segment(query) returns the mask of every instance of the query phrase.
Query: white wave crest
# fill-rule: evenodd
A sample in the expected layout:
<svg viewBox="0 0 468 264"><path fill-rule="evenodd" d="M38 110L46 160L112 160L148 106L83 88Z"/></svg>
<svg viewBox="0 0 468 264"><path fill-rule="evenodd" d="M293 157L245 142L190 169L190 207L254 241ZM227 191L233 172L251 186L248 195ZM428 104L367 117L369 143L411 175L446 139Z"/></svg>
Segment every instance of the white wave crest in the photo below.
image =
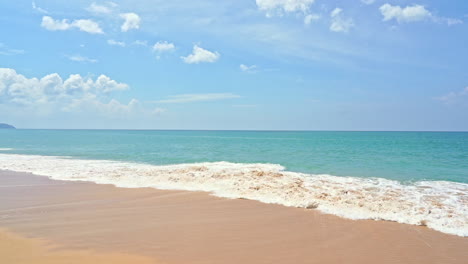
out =
<svg viewBox="0 0 468 264"><path fill-rule="evenodd" d="M0 148L0 151L10 151L14 149L11 148Z"/></svg>
<svg viewBox="0 0 468 264"><path fill-rule="evenodd" d="M468 237L468 184L439 181L422 181L407 186L396 181L379 178L362 178L307 174L284 171L283 166L272 164L243 164L224 162L200 163L159 166L143 164L96 160L83 160L60 157L26 155L0 154L0 169L32 173L47 176L53 179L75 181L90 181L102 184L112 184L119 187L135 188L146 187L209 192L219 197L232 198L242 198L294 207L315 208L323 212L351 219L370 219L394 221L407 224L422 225L445 233Z"/></svg>

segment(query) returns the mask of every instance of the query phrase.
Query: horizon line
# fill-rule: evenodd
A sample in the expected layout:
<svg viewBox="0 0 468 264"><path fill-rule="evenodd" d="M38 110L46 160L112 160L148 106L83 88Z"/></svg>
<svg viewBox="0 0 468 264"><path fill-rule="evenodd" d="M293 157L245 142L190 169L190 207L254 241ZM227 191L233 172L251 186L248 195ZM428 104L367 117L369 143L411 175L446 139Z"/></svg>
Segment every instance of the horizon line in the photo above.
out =
<svg viewBox="0 0 468 264"><path fill-rule="evenodd" d="M317 129L313 130L303 129L257 129L194 129L155 129L133 128L17 128L13 129L3 129L6 130L69 130L105 130L114 131L118 130L127 131L223 131L230 132L228 131L237 132L468 132L468 130L337 130Z"/></svg>

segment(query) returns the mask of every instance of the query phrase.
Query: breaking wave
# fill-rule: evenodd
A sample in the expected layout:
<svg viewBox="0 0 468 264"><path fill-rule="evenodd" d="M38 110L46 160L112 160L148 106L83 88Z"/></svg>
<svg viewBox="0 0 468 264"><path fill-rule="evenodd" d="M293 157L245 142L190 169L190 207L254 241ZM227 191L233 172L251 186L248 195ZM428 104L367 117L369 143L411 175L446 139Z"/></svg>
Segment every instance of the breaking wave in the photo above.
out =
<svg viewBox="0 0 468 264"><path fill-rule="evenodd" d="M407 185L399 182L380 178L341 177L321 174L306 174L286 171L281 165L269 164L249 164L222 162L198 163L160 166L144 164L97 160L83 160L59 157L28 155L0 154L0 169L34 173L59 180L78 181L89 181L101 184L112 184L116 186L130 188L151 187L160 189L204 191L220 197L231 198L242 198L287 206L313 209L351 219L364 219L385 220L414 225L423 225L441 232L461 236L468 236L468 184L443 181L422 181Z"/></svg>

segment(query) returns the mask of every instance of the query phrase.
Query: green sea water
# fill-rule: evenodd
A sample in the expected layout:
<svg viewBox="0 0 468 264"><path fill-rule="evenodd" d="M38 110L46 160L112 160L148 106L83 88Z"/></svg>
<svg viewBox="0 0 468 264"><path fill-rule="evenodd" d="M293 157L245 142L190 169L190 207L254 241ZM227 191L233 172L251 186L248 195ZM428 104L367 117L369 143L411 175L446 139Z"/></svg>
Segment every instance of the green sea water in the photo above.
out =
<svg viewBox="0 0 468 264"><path fill-rule="evenodd" d="M340 132L324 131L310 132L294 131L288 132L266 131L168 131L136 130L20 130L0 130L0 153L9 154L27 154L61 156L84 159L95 159L125 161L152 164L156 165L222 161L238 163L261 163L280 164L290 171L314 174L327 174L339 176L378 177L408 182L424 180L441 180L468 183L468 132Z"/></svg>

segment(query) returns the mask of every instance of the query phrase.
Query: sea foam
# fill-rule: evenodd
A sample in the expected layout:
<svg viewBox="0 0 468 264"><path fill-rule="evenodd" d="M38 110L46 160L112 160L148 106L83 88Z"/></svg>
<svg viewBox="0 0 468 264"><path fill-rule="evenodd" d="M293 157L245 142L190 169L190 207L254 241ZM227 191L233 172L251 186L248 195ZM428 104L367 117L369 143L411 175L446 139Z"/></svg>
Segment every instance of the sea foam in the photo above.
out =
<svg viewBox="0 0 468 264"><path fill-rule="evenodd" d="M29 155L0 154L0 169L34 173L59 180L78 181L89 181L101 184L112 184L116 186L130 188L151 187L160 189L204 191L220 197L231 198L242 198L293 207L312 208L328 213L351 219L364 219L385 220L414 225L423 225L441 232L461 236L468 236L468 184L442 181L423 181L407 184L380 178L341 177L321 174L305 174L286 171L281 165L271 164L250 164L223 162L197 163L159 166L144 164L99 160L83 160L60 157Z"/></svg>

